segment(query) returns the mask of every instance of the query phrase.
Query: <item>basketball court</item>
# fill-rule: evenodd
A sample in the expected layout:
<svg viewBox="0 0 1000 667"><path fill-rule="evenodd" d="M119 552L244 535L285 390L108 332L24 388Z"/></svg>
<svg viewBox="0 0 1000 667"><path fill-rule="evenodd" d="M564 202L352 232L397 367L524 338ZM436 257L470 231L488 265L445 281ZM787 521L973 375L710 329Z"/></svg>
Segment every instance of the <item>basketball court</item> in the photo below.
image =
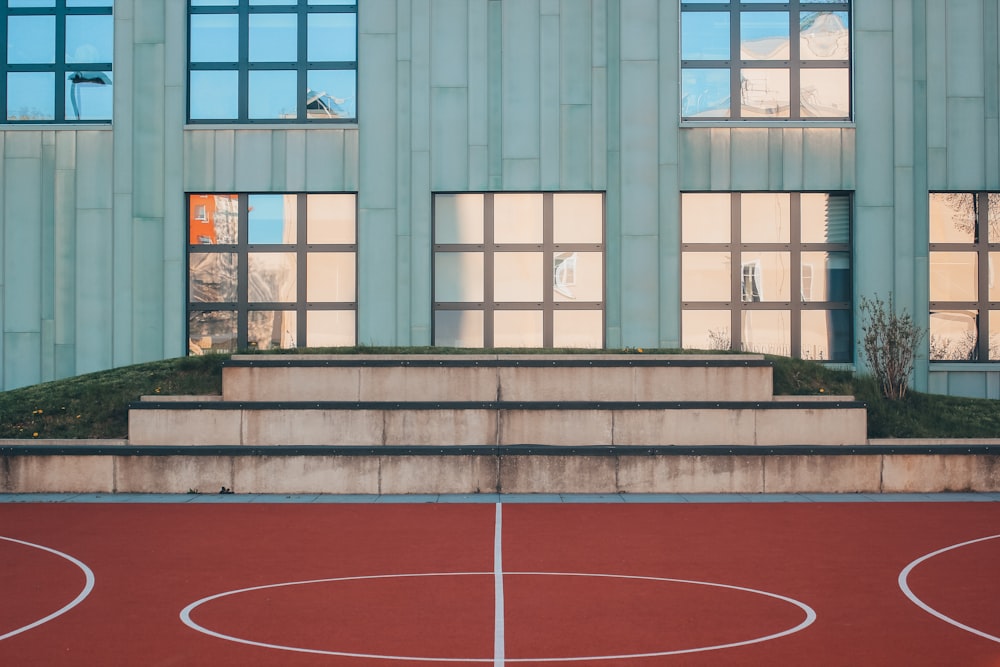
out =
<svg viewBox="0 0 1000 667"><path fill-rule="evenodd" d="M185 495L181 496L0 496L0 665L122 665L606 665L610 667L674 665L1000 665L1000 493L902 496L409 496L403 497Z"/></svg>

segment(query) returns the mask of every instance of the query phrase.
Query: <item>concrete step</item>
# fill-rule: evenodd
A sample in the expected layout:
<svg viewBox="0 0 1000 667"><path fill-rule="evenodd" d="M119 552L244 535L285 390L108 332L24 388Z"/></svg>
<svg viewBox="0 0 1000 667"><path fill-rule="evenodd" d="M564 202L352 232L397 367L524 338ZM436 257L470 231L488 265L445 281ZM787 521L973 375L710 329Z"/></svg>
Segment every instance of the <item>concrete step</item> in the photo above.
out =
<svg viewBox="0 0 1000 667"><path fill-rule="evenodd" d="M432 446L557 445L561 446L624 445L858 445L866 442L866 409L858 401L794 400L750 402L694 401L666 402L528 402L506 401L480 402L325 402L143 401L130 406L129 441L132 445L221 445Z"/></svg>
<svg viewBox="0 0 1000 667"><path fill-rule="evenodd" d="M770 401L773 391L771 364L758 355L577 355L234 355L223 369L223 398L228 401L494 401Z"/></svg>

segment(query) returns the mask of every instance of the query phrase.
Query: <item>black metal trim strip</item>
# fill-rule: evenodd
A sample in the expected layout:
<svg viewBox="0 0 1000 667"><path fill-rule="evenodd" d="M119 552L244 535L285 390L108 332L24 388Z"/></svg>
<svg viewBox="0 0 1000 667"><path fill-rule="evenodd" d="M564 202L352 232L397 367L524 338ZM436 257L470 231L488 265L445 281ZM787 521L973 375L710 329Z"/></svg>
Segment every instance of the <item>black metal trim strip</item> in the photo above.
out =
<svg viewBox="0 0 1000 667"><path fill-rule="evenodd" d="M129 403L128 410L380 410L620 410L731 410L735 409L780 410L807 408L821 409L842 408L866 408L866 403L858 401L804 400L798 401L755 402L751 401L716 402L708 401L638 401L634 402L590 401L448 401L408 402L392 401L380 402L318 401L255 402L249 401L142 401Z"/></svg>
<svg viewBox="0 0 1000 667"><path fill-rule="evenodd" d="M762 359L727 359L723 354L716 359L660 359L636 357L625 359L587 359L585 354L579 359L493 359L465 359L459 358L439 359L422 359L415 355L406 359L370 359L349 357L334 359L281 359L272 357L259 359L231 359L224 362L224 366L231 367L414 367L422 368L429 367L455 368L476 367L537 367L556 368L607 367L772 367L772 362Z"/></svg>
<svg viewBox="0 0 1000 667"><path fill-rule="evenodd" d="M584 446L524 445L490 446L311 446L295 445L251 446L229 445L155 446L63 444L55 445L0 445L0 457L33 456L240 456L415 456L584 456L595 457L618 456L822 456L945 455L961 456L976 455L1000 456L1000 446L996 445L796 445L774 446L733 445Z"/></svg>

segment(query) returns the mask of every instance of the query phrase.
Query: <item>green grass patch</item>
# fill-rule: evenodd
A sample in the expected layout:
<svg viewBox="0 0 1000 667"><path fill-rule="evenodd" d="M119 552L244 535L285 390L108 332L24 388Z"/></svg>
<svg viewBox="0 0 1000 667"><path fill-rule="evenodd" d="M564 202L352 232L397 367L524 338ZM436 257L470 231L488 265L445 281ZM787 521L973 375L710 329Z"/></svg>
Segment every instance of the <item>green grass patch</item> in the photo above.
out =
<svg viewBox="0 0 1000 667"><path fill-rule="evenodd" d="M208 355L181 358L135 365L22 388L0 393L0 438L40 439L45 438L123 438L127 436L127 404L145 395L204 395L221 393L221 368L228 355ZM818 363L789 358L768 356L774 367L774 392L781 395L851 395L868 404L868 437L1000 438L1000 401L971 399L908 392L904 400L892 401L882 398L873 380L868 377L855 377L851 372L833 369ZM609 350L550 349L497 349L382 347L358 347L276 351L271 353L328 354L586 354L628 353L637 354L704 354L694 350L641 349Z"/></svg>

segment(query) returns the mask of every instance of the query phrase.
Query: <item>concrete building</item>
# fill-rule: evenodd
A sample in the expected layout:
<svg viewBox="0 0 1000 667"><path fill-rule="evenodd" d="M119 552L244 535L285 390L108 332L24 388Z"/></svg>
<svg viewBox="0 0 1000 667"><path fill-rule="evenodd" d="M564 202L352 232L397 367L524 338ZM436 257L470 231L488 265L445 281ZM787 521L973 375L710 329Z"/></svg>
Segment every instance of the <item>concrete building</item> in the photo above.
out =
<svg viewBox="0 0 1000 667"><path fill-rule="evenodd" d="M751 2L650 0L92 0L9 0L0 11L6 52L0 97L7 118L0 131L0 358L5 389L122 365L213 350L300 345L409 345L734 348L813 358L860 369L861 298L892 298L928 330L913 384L931 392L1000 398L1000 288L992 267L1000 248L1000 14L996 0L905 0Z"/></svg>

